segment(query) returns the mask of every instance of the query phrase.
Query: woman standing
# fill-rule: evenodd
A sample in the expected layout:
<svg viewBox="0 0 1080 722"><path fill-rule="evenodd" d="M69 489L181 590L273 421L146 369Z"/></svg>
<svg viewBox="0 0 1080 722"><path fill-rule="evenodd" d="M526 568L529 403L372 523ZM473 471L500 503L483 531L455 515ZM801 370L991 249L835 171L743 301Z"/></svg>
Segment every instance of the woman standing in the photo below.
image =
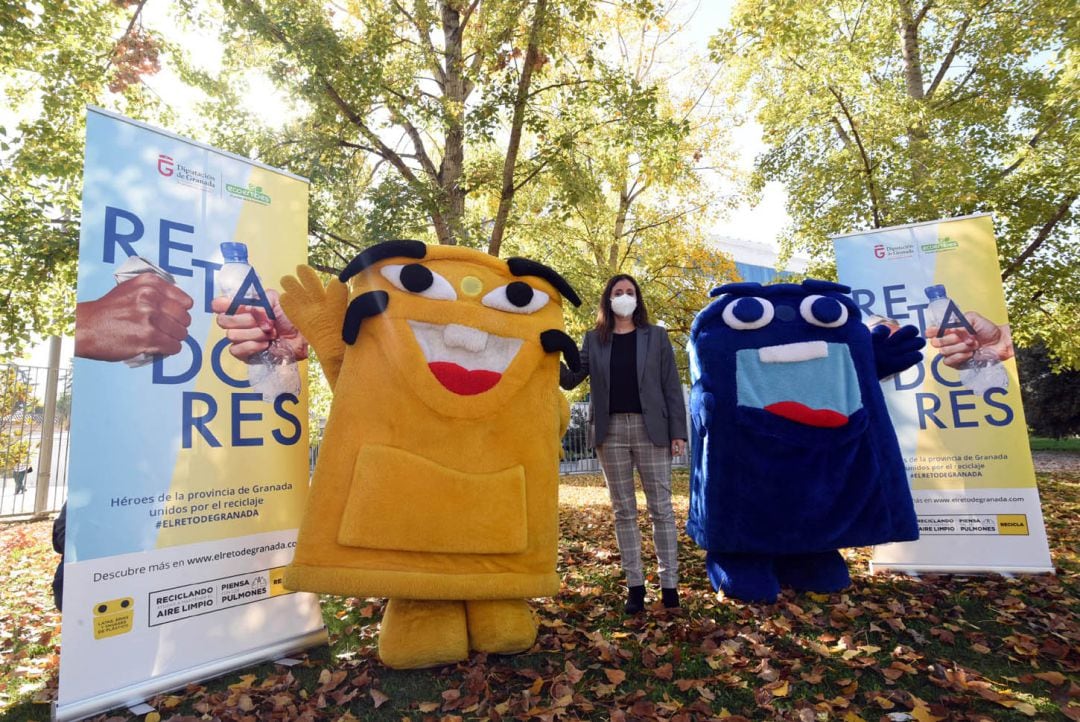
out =
<svg viewBox="0 0 1080 722"><path fill-rule="evenodd" d="M633 469L637 468L642 481L653 529L663 605L669 608L678 607L677 533L671 499L671 458L685 451L687 435L685 406L672 348L664 328L649 324L647 309L635 278L622 273L609 279L598 306L596 326L584 335L580 371L573 372L563 365L559 382L564 389L572 389L591 375L590 426L612 504L616 535L628 589L625 609L630 615L643 611L645 594Z"/></svg>

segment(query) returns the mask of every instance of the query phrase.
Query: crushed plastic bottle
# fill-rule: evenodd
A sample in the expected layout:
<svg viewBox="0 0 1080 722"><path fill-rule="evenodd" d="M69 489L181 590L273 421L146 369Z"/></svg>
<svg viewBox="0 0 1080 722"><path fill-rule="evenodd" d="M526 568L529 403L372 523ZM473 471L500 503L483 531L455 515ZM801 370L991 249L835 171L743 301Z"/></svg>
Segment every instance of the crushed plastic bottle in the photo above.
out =
<svg viewBox="0 0 1080 722"><path fill-rule="evenodd" d="M264 401L272 402L281 394L290 393L297 397L300 391L300 378L295 354L288 345L274 338L266 349L248 358L248 380L253 390L261 394ZM216 275L216 295L233 299L243 286L245 281L253 271L248 261L247 245L239 242L225 242L220 244L225 263ZM253 285L249 285L242 300L258 301L259 297Z"/></svg>
<svg viewBox="0 0 1080 722"><path fill-rule="evenodd" d="M1008 374L995 351L977 345L971 358L956 369L961 383L981 396L991 388L1007 389L1009 384ZM944 285L938 284L926 288L925 293L928 300L927 316L931 324L940 328L948 318L950 324L967 322L962 312L948 296ZM963 338L970 337L970 333L964 328L951 325L947 332L955 333Z"/></svg>

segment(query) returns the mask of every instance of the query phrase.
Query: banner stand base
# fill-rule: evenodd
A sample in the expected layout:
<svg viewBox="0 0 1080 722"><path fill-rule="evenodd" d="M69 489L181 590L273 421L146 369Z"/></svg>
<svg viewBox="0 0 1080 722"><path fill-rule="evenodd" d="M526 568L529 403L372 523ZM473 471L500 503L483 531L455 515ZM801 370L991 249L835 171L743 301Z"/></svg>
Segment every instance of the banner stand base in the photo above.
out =
<svg viewBox="0 0 1080 722"><path fill-rule="evenodd" d="M56 722L73 722L116 708L143 705L145 700L157 694L182 688L188 684L217 677L247 666L269 661L274 661L288 654L328 643L328 635L324 627L317 630L250 651L209 662L203 665L147 680L141 683L62 705L54 702L52 709L52 719Z"/></svg>
<svg viewBox="0 0 1080 722"><path fill-rule="evenodd" d="M1011 578L1019 575L1042 574L1055 574L1055 570L1052 566L1048 567L1041 566L1033 567L1002 567L951 565L930 565L875 562L871 561L869 565L870 574L875 574L879 572L890 572L908 575L917 578L924 574L986 575L995 574Z"/></svg>

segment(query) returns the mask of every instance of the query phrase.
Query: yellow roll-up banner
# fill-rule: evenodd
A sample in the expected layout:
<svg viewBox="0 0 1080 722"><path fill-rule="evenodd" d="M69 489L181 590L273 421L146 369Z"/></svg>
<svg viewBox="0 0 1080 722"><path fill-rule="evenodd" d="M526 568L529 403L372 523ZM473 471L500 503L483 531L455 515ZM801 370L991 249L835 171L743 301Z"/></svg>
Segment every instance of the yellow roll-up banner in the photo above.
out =
<svg viewBox="0 0 1080 722"><path fill-rule="evenodd" d="M79 257L60 679L55 715L59 720L77 719L326 640L316 595L286 591L279 571L291 560L309 481L306 352L275 303L278 279L307 260L307 180L104 111L89 109ZM246 316L254 322L258 351L226 336Z"/></svg>
<svg viewBox="0 0 1080 722"><path fill-rule="evenodd" d="M978 215L844 235L833 239L840 282L849 286L868 323L914 324L937 344L927 346L923 363L882 381L891 418L895 425L910 482L920 529L919 541L877 547L873 566L916 572L1053 572L1031 457L991 216Z"/></svg>

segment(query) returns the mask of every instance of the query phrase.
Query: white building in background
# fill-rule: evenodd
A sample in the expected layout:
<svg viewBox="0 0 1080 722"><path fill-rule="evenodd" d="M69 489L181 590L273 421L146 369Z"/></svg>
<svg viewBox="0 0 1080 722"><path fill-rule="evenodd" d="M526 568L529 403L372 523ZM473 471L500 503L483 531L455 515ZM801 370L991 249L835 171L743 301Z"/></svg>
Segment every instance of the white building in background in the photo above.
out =
<svg viewBox="0 0 1080 722"><path fill-rule="evenodd" d="M790 273L804 273L809 264L809 258L797 255L788 260L784 268L777 268L779 254L776 248L769 244L726 236L713 236L709 240L715 248L731 256L743 281L764 283L770 283Z"/></svg>

